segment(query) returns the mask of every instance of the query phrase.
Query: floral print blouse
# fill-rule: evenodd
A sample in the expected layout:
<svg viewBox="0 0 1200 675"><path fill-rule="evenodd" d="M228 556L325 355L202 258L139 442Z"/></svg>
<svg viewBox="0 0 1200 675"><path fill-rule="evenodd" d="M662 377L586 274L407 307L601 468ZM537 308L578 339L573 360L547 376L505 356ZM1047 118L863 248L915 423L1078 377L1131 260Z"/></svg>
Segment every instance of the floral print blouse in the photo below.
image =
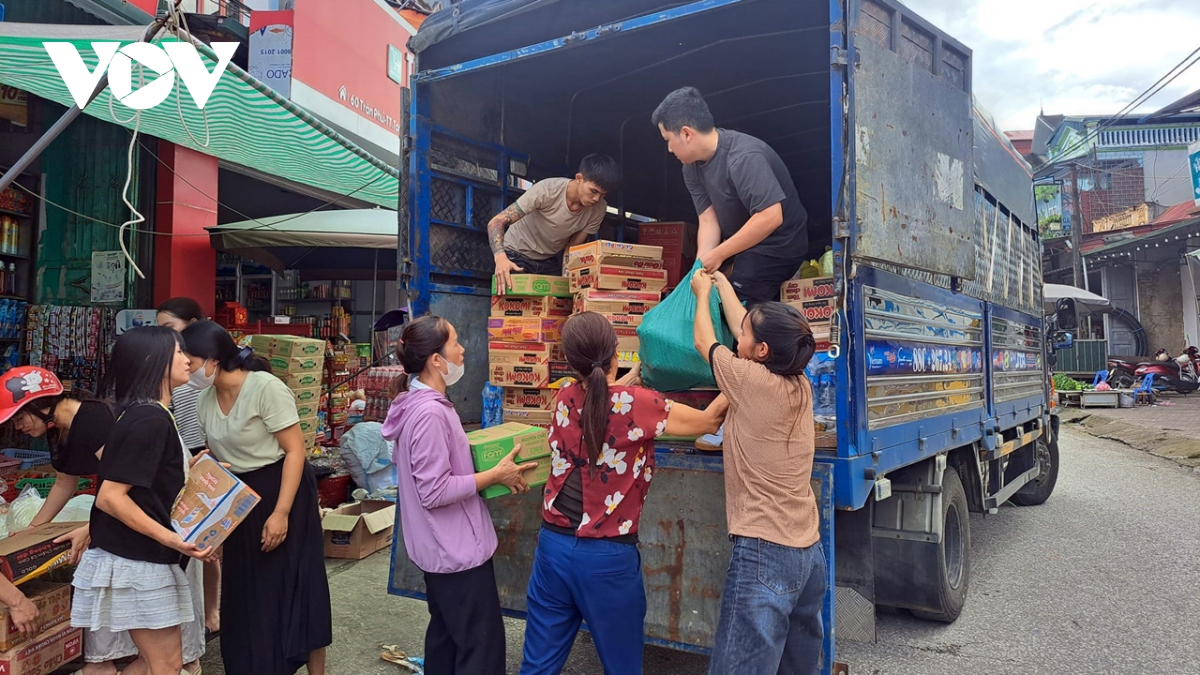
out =
<svg viewBox="0 0 1200 675"><path fill-rule="evenodd" d="M555 415L549 434L552 468L544 490L543 517L545 522L561 528L569 528L573 525L566 516L555 508L554 503L572 471L582 471L583 505L582 521L575 530L576 536L587 538L605 538L636 534L641 513L653 476L655 464L654 440L665 433L671 402L657 392L640 387L609 386L610 403L607 435L594 471L587 471L588 454L580 427L585 390L578 382L561 389L555 400Z"/></svg>

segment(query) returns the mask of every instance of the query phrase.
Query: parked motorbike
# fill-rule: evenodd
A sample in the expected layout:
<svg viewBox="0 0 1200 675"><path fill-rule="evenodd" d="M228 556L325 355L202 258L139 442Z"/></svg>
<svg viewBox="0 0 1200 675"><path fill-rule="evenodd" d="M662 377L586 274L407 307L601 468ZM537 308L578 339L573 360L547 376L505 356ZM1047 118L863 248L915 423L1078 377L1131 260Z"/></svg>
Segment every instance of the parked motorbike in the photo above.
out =
<svg viewBox="0 0 1200 675"><path fill-rule="evenodd" d="M1200 379L1196 370L1200 364L1200 353L1195 346L1190 346L1177 357L1172 360L1167 352L1167 359L1139 364L1134 373L1135 380L1140 381L1148 375L1154 375L1154 389L1161 391L1173 391L1186 395L1200 389Z"/></svg>

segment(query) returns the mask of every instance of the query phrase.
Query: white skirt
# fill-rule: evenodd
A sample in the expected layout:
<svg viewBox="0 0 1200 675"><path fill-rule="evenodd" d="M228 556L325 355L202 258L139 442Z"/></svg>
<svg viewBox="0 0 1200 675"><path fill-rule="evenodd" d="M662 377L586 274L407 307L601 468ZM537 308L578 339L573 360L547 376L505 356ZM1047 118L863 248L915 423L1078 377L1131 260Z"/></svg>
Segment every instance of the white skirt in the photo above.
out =
<svg viewBox="0 0 1200 675"><path fill-rule="evenodd" d="M98 548L92 548L85 552L74 574L73 584L75 591L72 605L71 622L73 626L95 631L103 629L116 632L137 629L160 629L183 625L196 620L197 613L188 578L178 565L161 564L125 559Z"/></svg>
<svg viewBox="0 0 1200 675"><path fill-rule="evenodd" d="M185 664L197 661L206 653L206 629L204 621L204 602L203 565L198 561L192 560L188 565L186 573L195 612L192 620L182 626L182 646L183 660ZM84 634L84 660L89 663L102 663L138 655L138 650L127 631L113 631L104 628L96 630L87 630Z"/></svg>

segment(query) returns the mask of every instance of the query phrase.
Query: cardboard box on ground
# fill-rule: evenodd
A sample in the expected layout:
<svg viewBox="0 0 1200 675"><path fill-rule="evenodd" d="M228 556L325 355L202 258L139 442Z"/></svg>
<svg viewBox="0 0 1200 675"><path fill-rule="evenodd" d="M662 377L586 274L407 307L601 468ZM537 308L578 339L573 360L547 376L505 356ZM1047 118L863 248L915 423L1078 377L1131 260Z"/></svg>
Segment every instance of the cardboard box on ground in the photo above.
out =
<svg viewBox="0 0 1200 675"><path fill-rule="evenodd" d="M322 528L325 534L324 557L358 560L391 545L394 533L394 525L396 517L396 504L389 501L368 500L344 505L328 512L322 517Z"/></svg>
<svg viewBox="0 0 1200 675"><path fill-rule="evenodd" d="M184 487L173 505L171 516L172 527L185 541L203 547L214 548L220 545L260 501L259 495L252 489L210 456L204 456L190 470Z"/></svg>

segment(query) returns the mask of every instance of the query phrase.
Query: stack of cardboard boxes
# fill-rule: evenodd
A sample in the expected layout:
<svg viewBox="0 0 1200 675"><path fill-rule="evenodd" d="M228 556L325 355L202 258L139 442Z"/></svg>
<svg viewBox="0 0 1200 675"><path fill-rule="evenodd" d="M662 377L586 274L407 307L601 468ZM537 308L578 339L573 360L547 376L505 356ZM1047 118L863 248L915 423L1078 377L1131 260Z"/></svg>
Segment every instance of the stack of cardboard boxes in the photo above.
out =
<svg viewBox="0 0 1200 675"><path fill-rule="evenodd" d="M828 350L829 328L832 317L836 311L836 290L834 277L819 277L817 278L795 279L784 282L781 288L781 301L798 309L808 321L816 339L818 350Z"/></svg>
<svg viewBox="0 0 1200 675"><path fill-rule="evenodd" d="M266 357L270 363L273 371L292 391L295 397L306 449L315 449L322 390L326 343L322 340L282 335L253 335L249 344L257 353Z"/></svg>
<svg viewBox="0 0 1200 675"><path fill-rule="evenodd" d="M513 275L513 289L503 296L495 295L494 287L488 328L490 378L491 384L504 388L504 420L548 428L552 414L551 410L554 398L552 383L570 374L560 347L562 326L571 311L570 291L567 278L535 275Z"/></svg>
<svg viewBox="0 0 1200 675"><path fill-rule="evenodd" d="M638 360L639 343L637 329L646 313L660 302L663 291L668 287L669 273L664 267L663 247L599 240L573 247L568 251L566 263L571 292L575 294L574 312L590 311L598 313L609 319L617 333L619 367L632 367Z"/></svg>

